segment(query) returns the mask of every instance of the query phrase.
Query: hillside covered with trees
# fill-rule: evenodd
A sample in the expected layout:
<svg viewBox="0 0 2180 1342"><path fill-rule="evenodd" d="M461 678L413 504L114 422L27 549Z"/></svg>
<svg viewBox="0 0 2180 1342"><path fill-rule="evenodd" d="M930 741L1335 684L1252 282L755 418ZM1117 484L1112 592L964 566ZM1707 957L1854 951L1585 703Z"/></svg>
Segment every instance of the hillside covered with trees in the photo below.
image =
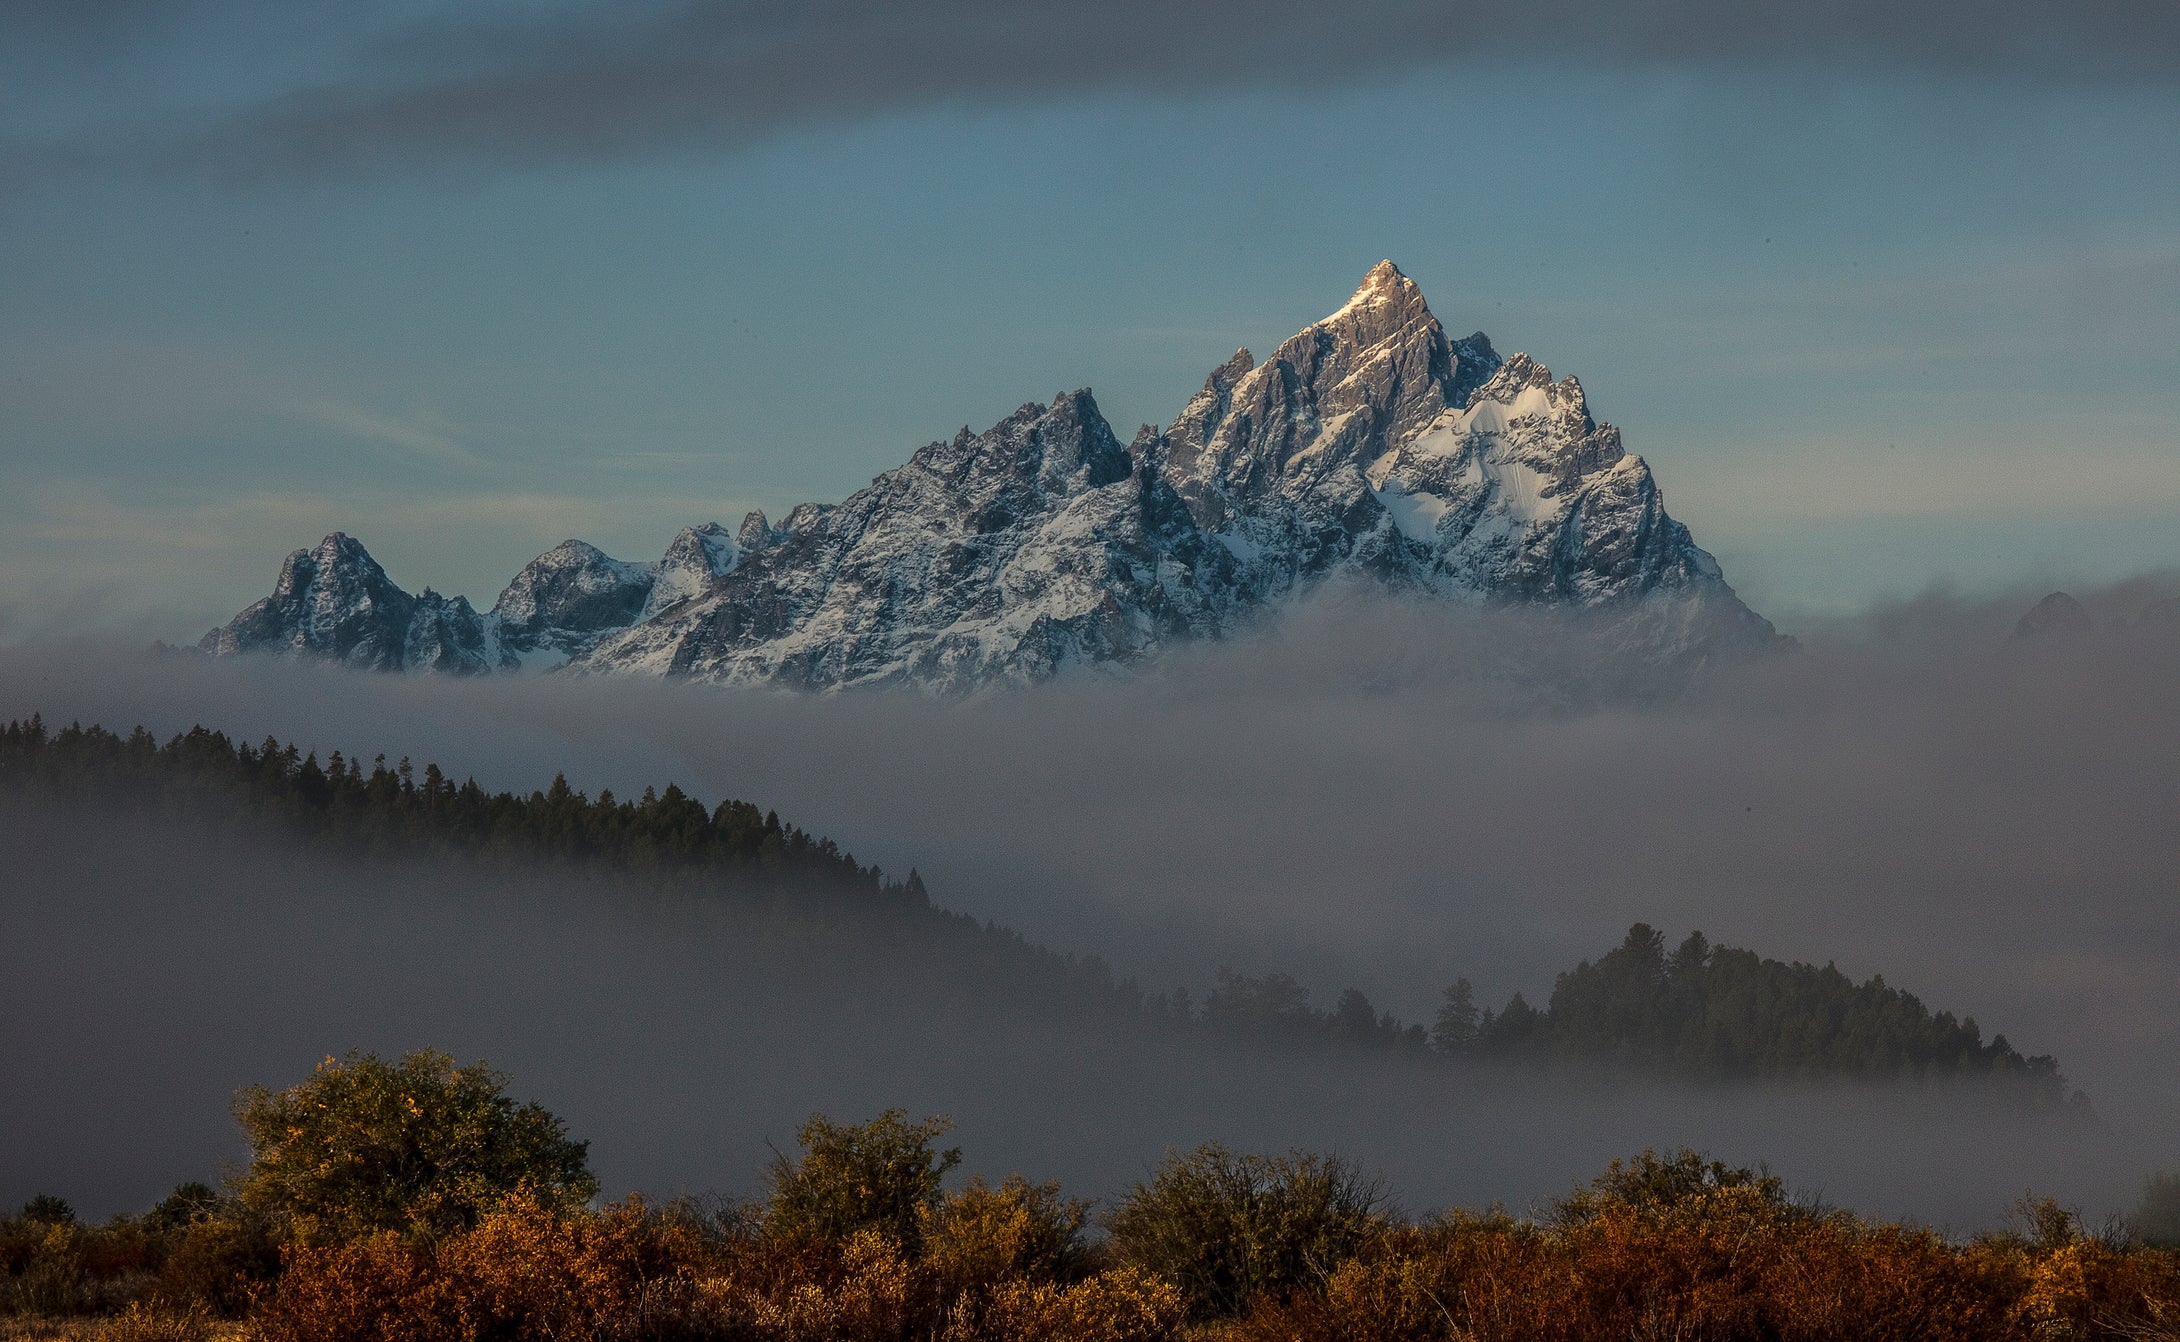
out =
<svg viewBox="0 0 2180 1342"><path fill-rule="evenodd" d="M36 717L0 728L0 799L275 832L350 860L424 861L494 871L555 869L591 873L615 885L715 900L740 918L796 922L816 944L882 929L886 941L930 957L928 978L986 995L991 1009L1031 1007L1124 1028L1178 1031L1240 1047L1315 1047L1411 1055L1428 1066L1456 1063L1620 1069L1703 1082L1840 1077L1974 1082L2034 1108L2062 1108L2069 1093L2053 1057L2022 1055L2002 1034L1985 1040L1976 1021L1936 1010L1876 977L1858 984L1834 967L1779 962L1691 935L1668 953L1660 932L1638 924L1616 950L1561 975L1541 1010L1517 993L1500 1009L1480 1008L1468 979L1455 979L1433 1024L1403 1022L1349 987L1325 1010L1294 977L1223 970L1200 1001L1185 988L1148 992L1095 957L1059 954L1006 929L937 907L915 870L899 880L751 802L729 799L708 807L672 784L631 799L574 790L563 775L527 794L456 782L437 765L310 753L270 738L255 747L199 726L162 742L140 727L125 735L76 724L54 732Z"/></svg>
<svg viewBox="0 0 2180 1342"><path fill-rule="evenodd" d="M1713 945L1696 931L1667 953L1662 932L1638 923L1618 948L1559 976L1545 1009L1534 1009L1517 991L1502 1010L1479 1010L1466 978L1450 985L1430 1038L1439 1049L1452 1054L1506 1057L1580 1057L1697 1079L1799 1078L1832 1075L1900 1077L1998 1076L2019 1078L2055 1099L2064 1091L2054 1057L2024 1057L2002 1034L1985 1041L1976 1020L1930 1010L1914 995L1889 987L1880 975L1858 984L1836 968L1762 958L1752 951Z"/></svg>

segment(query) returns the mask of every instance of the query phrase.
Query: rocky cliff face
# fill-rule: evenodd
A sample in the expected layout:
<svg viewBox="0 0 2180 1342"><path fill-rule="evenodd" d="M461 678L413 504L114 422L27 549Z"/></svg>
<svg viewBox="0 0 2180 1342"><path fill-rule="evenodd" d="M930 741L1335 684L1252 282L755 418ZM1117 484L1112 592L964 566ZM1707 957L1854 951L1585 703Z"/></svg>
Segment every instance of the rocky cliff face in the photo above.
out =
<svg viewBox="0 0 2180 1342"><path fill-rule="evenodd" d="M1335 313L1286 341L1260 365L1244 349L1215 371L1169 426L1120 443L1087 390L1024 406L988 430L930 444L838 505L801 504L778 525L753 512L731 537L716 523L681 532L659 564L624 564L572 540L532 562L484 617L433 595L409 599L345 536L290 558L276 593L205 639L213 652L293 648L380 668L499 669L553 659L583 672L648 674L809 689L895 683L949 691L1042 680L1073 664L1128 665L1176 640L1228 636L1279 603L1330 580L1358 580L1439 599L1547 604L1609 610L1647 655L1683 658L1772 644L1772 628L1736 599L1715 562L1667 512L1648 466L1590 414L1581 386L1521 354L1503 360L1482 333L1451 341L1414 285L1387 261Z"/></svg>

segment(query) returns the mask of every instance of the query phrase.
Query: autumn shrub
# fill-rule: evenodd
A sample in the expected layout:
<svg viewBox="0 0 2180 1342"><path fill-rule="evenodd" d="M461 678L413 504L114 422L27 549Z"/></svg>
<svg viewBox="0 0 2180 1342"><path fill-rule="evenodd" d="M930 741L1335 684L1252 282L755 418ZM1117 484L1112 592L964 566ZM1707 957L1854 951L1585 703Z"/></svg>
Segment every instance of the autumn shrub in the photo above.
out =
<svg viewBox="0 0 2180 1342"><path fill-rule="evenodd" d="M82 1230L72 1219L58 1222L28 1221L19 1239L27 1251L20 1256L21 1270L11 1275L11 1305L17 1313L54 1315L77 1312L87 1304L82 1294L85 1277Z"/></svg>
<svg viewBox="0 0 2180 1342"><path fill-rule="evenodd" d="M0 1217L0 1314L48 1316L115 1315L153 1288L179 1236L151 1217L117 1217L103 1223L84 1223L57 1197L36 1198L14 1217Z"/></svg>
<svg viewBox="0 0 2180 1342"><path fill-rule="evenodd" d="M1126 1265L1071 1279L1064 1258L1049 1254L1052 1242L1040 1233L1011 1241L1031 1251L1016 1260L1023 1270L1016 1275L963 1274L945 1259L958 1248L935 1236L922 1259L910 1259L896 1240L869 1226L839 1241L764 1236L731 1247L717 1274L701 1282L686 1317L691 1335L784 1342L819 1338L850 1342L887 1342L910 1337L942 1342L1163 1342L1176 1337L1185 1313L1179 1291L1161 1278ZM1022 1224L1012 1216L989 1218L985 1214L1008 1204L1003 1187L971 1201L979 1219ZM1071 1208L1055 1218L1062 1227L1074 1218ZM976 1254L971 1261L989 1265L993 1259Z"/></svg>
<svg viewBox="0 0 2180 1342"><path fill-rule="evenodd" d="M270 1225L263 1219L231 1207L218 1215L201 1215L170 1234L172 1242L150 1290L151 1300L164 1308L182 1311L200 1310L220 1318L240 1318L258 1292L277 1276L281 1267L280 1247Z"/></svg>
<svg viewBox="0 0 2180 1342"><path fill-rule="evenodd" d="M130 1302L120 1313L107 1322L97 1335L99 1342L212 1342L224 1332L220 1322L210 1311L200 1306L177 1310L150 1305L140 1300Z"/></svg>
<svg viewBox="0 0 2180 1342"><path fill-rule="evenodd" d="M251 1314L249 1335L264 1342L423 1342L452 1335L456 1321L445 1308L443 1284L432 1269L431 1251L389 1230L331 1243L294 1242L286 1246L279 1282Z"/></svg>
<svg viewBox="0 0 2180 1342"><path fill-rule="evenodd" d="M848 1342L885 1342L889 1339L933 1335L943 1323L942 1303L928 1272L910 1260L897 1240L874 1226L850 1233L838 1246L838 1256L827 1275L830 1290L814 1282L797 1282L788 1291L766 1297L744 1296L748 1309L712 1316L745 1324L755 1336L771 1339L825 1338Z"/></svg>
<svg viewBox="0 0 2180 1342"><path fill-rule="evenodd" d="M656 1209L636 1197L592 1213L572 1211L550 1201L518 1196L507 1200L467 1234L448 1242L439 1253L439 1268L453 1282L472 1318L496 1322L502 1336L567 1337L621 1332L648 1337L651 1326L677 1317L697 1280L720 1262L720 1248L711 1228L672 1208Z"/></svg>
<svg viewBox="0 0 2180 1342"><path fill-rule="evenodd" d="M190 1181L178 1185L140 1219L145 1228L156 1233L181 1231L195 1222L227 1214L234 1209L230 1200L202 1182Z"/></svg>
<svg viewBox="0 0 2180 1342"><path fill-rule="evenodd" d="M858 1342L1163 1342L1183 1335L1247 1342L1303 1338L1347 1342L1568 1342L1601 1337L1968 1342L2087 1338L2172 1339L2180 1308L2180 1256L2085 1235L2072 1220L2047 1218L2038 1230L1958 1244L1928 1230L1872 1222L1794 1202L1775 1179L1701 1162L1687 1153L1620 1165L1537 1220L1456 1213L1411 1226L1378 1215L1367 1183L1332 1198L1303 1177L1330 1178L1320 1166L1291 1158L1255 1169L1262 1201L1319 1209L1315 1215L1246 1212L1192 1221L1217 1233L1205 1249L1278 1245L1274 1231L1247 1229L1250 1214L1272 1227L1323 1224L1328 1204L1353 1212L1348 1240L1302 1236L1296 1278L1257 1289L1237 1318L1190 1321L1188 1282L1133 1260L1105 1266L1081 1238L1084 1209L1047 1184L976 1182L924 1211L921 1254L871 1224L836 1238L625 1202L595 1212L519 1195L503 1200L469 1228L429 1242L388 1232L338 1244L291 1244L285 1273L248 1322L259 1342L422 1342L426 1339L664 1338ZM1243 1163L1216 1151L1170 1161L1192 1178Z"/></svg>
<svg viewBox="0 0 2180 1342"><path fill-rule="evenodd" d="M2052 1199L2023 1199L2017 1205L2014 1230L1977 1239L1971 1250L1995 1272L2009 1277L2012 1319L2026 1332L2040 1338L2112 1337L2180 1342L2180 1253L2126 1246L2123 1233L2092 1234L2076 1215Z"/></svg>
<svg viewBox="0 0 2180 1342"><path fill-rule="evenodd" d="M1668 1160L1646 1153L1560 1202L1542 1222L1457 1214L1383 1235L1331 1273L1323 1290L1262 1304L1235 1328L1236 1342L1305 1337L1364 1342L1420 1342L1424 1339L1560 1342L1602 1337L1821 1339L1975 1339L2012 1337L2006 1276L1930 1232L1867 1225L1849 1216L1796 1205L1776 1179L1705 1162L1684 1151Z"/></svg>
<svg viewBox="0 0 2180 1342"><path fill-rule="evenodd" d="M1214 1142L1187 1153L1169 1153L1148 1184L1138 1184L1107 1221L1113 1249L1123 1261L1167 1280L1179 1290L1190 1317L1200 1319L1237 1316L1256 1300L1319 1285L1388 1225L1381 1186L1338 1157L1296 1152L1283 1156L1237 1155Z"/></svg>
<svg viewBox="0 0 2180 1342"><path fill-rule="evenodd" d="M292 1244L277 1287L253 1317L254 1334L266 1342L359 1339L401 1342L439 1337L487 1337L515 1342L570 1337L697 1335L686 1323L700 1273L715 1264L715 1247L684 1219L659 1213L635 1198L591 1213L522 1191L481 1215L474 1227L425 1243L389 1232L337 1244Z"/></svg>
<svg viewBox="0 0 2180 1342"><path fill-rule="evenodd" d="M996 1187L974 1184L931 1213L924 1254L912 1258L898 1239L871 1225L836 1240L699 1220L632 1201L593 1212L515 1197L484 1214L474 1227L427 1242L389 1232L339 1243L293 1243L283 1275L248 1321L257 1342L422 1342L428 1338L490 1338L512 1342L564 1338L714 1338L766 1342L891 1342L910 1337L942 1342L1161 1342L1174 1336L1185 1310L1173 1285L1134 1266L1093 1272L1079 1237L1085 1210L1047 1186L1011 1180Z"/></svg>
<svg viewBox="0 0 2180 1342"><path fill-rule="evenodd" d="M1082 1275L1093 1256L1083 1237L1089 1210L1088 1203L1062 1196L1058 1182L1035 1184L1013 1175L994 1188L980 1177L924 1211L921 1240L928 1263L948 1292L989 1289L1008 1281L1066 1282Z"/></svg>
<svg viewBox="0 0 2180 1342"><path fill-rule="evenodd" d="M1002 1283L991 1299L976 1335L998 1342L1161 1342L1178 1335L1187 1313L1180 1291L1167 1280L1132 1266L1120 1266L1067 1285L1052 1281L1018 1280Z"/></svg>
<svg viewBox="0 0 2180 1342"><path fill-rule="evenodd" d="M0 1219L1 1341L251 1342L639 1342L1295 1342L1581 1342L1601 1338L1792 1342L2180 1342L2180 1253L2146 1246L2116 1226L2094 1234L2056 1201L2023 1199L2012 1229L1963 1242L1917 1226L1871 1221L1795 1199L1779 1178L1683 1152L1624 1160L1532 1217L1454 1211L1416 1223L1389 1213L1376 1183L1336 1157L1234 1155L1216 1144L1168 1157L1106 1220L1107 1242L1088 1237L1089 1207L1050 1183L976 1178L949 1194L942 1181L961 1156L935 1146L946 1120L911 1123L896 1109L864 1124L805 1123L798 1160L776 1162L771 1198L759 1209L628 1200L593 1209L568 1177L483 1194L522 1160L478 1157L511 1111L493 1078L426 1055L412 1074L391 1066L328 1132L289 1144L276 1165L304 1151L366 1167L393 1151L429 1151L439 1173L353 1207L233 1199L187 1184L145 1215L86 1225L55 1198ZM414 1080L471 1085L461 1104L415 1093ZM321 1169L318 1194L332 1199L359 1173ZM546 1122L542 1149L581 1152ZM355 1096L338 1085L317 1095L329 1107Z"/></svg>

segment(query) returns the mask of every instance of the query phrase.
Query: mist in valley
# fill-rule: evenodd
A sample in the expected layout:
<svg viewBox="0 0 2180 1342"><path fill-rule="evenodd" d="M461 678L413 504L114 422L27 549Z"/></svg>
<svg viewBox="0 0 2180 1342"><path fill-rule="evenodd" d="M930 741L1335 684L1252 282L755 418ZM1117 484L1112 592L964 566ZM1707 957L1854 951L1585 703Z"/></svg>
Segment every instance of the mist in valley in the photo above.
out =
<svg viewBox="0 0 2180 1342"><path fill-rule="evenodd" d="M3 1202L55 1190L89 1211L132 1209L243 1154L225 1106L236 1085L297 1081L328 1051L432 1047L490 1060L587 1138L607 1189L745 1194L810 1111L861 1118L890 1105L953 1115L971 1168L1061 1179L1088 1197L1119 1194L1171 1145L1336 1149L1386 1176L1405 1207L1540 1201L1641 1147L1690 1145L1776 1171L1839 1204L1966 1227L1989 1225L2028 1186L2099 1212L2124 1208L2148 1170L2180 1164L2180 929L2174 925L2178 634L2126 622L2180 586L2157 577L2084 597L2104 626L2059 639L2015 640L2012 624L2036 593L1918 600L1805 633L1799 652L1703 672L1684 693L1619 697L1612 645L1552 616L1420 609L1397 601L1320 600L1259 637L1189 650L1128 681L1090 677L964 703L878 693L809 698L610 679L400 679L272 660L221 662L55 642L0 649L0 715L293 738L303 747L430 760L492 788L663 786L751 800L900 874L916 865L939 904L999 921L1059 950L1098 954L1151 989L1207 986L1217 968L1295 973L1323 1006L1350 985L1407 1019L1428 1021L1439 987L1465 973L1488 1002L1548 996L1553 974L1612 947L1633 921L1886 980L2060 1062L2098 1108L2094 1127L2004 1114L1938 1087L1684 1087L1440 1066L1414 1059L1234 1047L1040 1013L874 936L812 943L689 901L644 898L575 872L490 877L416 864L344 865L264 833L248 840L78 809L0 816L0 1059Z"/></svg>

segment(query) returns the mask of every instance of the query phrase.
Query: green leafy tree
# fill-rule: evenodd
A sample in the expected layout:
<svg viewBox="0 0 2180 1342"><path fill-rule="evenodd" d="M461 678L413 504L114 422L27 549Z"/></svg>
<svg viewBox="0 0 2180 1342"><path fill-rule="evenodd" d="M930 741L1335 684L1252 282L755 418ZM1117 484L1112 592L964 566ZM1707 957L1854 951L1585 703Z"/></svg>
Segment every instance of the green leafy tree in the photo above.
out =
<svg viewBox="0 0 2180 1342"><path fill-rule="evenodd" d="M1725 1190L1746 1189L1763 1205L1783 1214L1794 1210L1782 1179L1763 1170L1731 1167L1684 1147L1672 1155L1662 1157L1647 1148L1631 1161L1613 1160L1605 1173L1554 1206L1554 1219L1563 1226L1587 1223L1615 1205L1654 1216L1701 1202Z"/></svg>
<svg viewBox="0 0 2180 1342"><path fill-rule="evenodd" d="M933 1143L954 1126L944 1115L910 1124L904 1111L896 1107L863 1124L837 1124L815 1113L798 1130L799 1160L776 1157L771 1173L772 1191L767 1210L768 1228L777 1234L839 1240L865 1229L876 1229L895 1239L912 1257L921 1251L924 1226L941 1205L943 1177L961 1163L960 1149L938 1150Z"/></svg>
<svg viewBox="0 0 2180 1342"><path fill-rule="evenodd" d="M1107 1221L1114 1248L1127 1261L1172 1282L1180 1290L1191 1314L1198 1319L1238 1316L1260 1297L1274 1298L1324 1279L1385 1224L1382 1185L1340 1158L1297 1151L1284 1156L1236 1155L1212 1142L1187 1153L1169 1153L1148 1185L1138 1185Z"/></svg>
<svg viewBox="0 0 2180 1342"><path fill-rule="evenodd" d="M253 1160L237 1191L245 1206L272 1215L305 1240L335 1239L386 1229L429 1237L473 1225L482 1211L518 1188L543 1199L578 1205L595 1195L598 1185L586 1166L587 1143L568 1139L563 1122L535 1103L518 1103L505 1094L506 1078L481 1062L462 1068L447 1054L421 1049L391 1063L371 1053L351 1052L341 1059L327 1058L306 1082L278 1092L255 1086L239 1092L234 1109L252 1144Z"/></svg>
<svg viewBox="0 0 2180 1342"><path fill-rule="evenodd" d="M195 1222L217 1215L222 1208L218 1192L200 1181L190 1181L178 1185L145 1215L148 1226L164 1231L175 1231L183 1229Z"/></svg>
<svg viewBox="0 0 2180 1342"><path fill-rule="evenodd" d="M46 1225L62 1225L73 1224L76 1220L76 1215L71 1205L63 1198L50 1194L40 1194L31 1198L21 1209L20 1216L23 1221Z"/></svg>

